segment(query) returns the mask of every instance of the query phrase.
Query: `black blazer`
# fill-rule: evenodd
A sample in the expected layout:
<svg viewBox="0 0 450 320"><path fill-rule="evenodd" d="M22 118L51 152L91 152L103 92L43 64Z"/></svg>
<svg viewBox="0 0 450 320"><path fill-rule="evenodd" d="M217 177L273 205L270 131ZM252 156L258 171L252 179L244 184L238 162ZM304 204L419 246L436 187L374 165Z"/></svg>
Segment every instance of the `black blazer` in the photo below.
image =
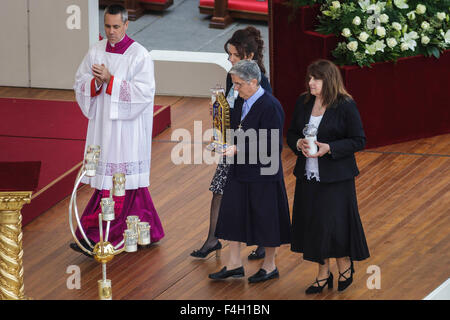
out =
<svg viewBox="0 0 450 320"><path fill-rule="evenodd" d="M278 167L272 161L268 163L260 157L259 151L260 141L260 134L256 135L256 141L249 142L249 139L245 139L244 149L238 149L238 153L245 152L245 164L238 164L238 154L234 156L234 162L231 167L231 173L237 180L245 182L272 181L277 181L283 178L283 172L281 160L281 155L283 144L283 136L284 112L280 102L270 93L266 91L252 106L249 112L241 123L242 108L244 100L242 98L236 100L234 110L231 115L230 124L231 129L235 130L237 136L240 133L237 131L239 124L243 125L241 133L249 129L255 129L257 133L259 129L267 129L267 142L266 147L268 157L272 160L271 135L273 129L278 130L279 135L278 148L278 153L275 157L278 162ZM273 168L275 172L271 175L265 175L261 174L261 168ZM256 158L256 163L250 164L250 151L255 150L257 154L252 154ZM236 136L233 144L237 144L238 139ZM243 146L238 145L238 148Z"/></svg>
<svg viewBox="0 0 450 320"><path fill-rule="evenodd" d="M365 145L366 141L365 135L359 113L355 102L349 98L341 98L338 102L328 108L325 112L318 128L317 141L330 144L331 155L327 153L323 156L318 158L319 173L321 182L333 182L351 179L359 174L354 153L363 149ZM298 139L304 138L302 131L305 126L309 121L313 106L315 101L314 95L307 104L303 103L306 95L301 95L296 103L292 121L287 133L287 143L292 150L298 157L294 171L294 175L298 178L304 178L306 158L296 147Z"/></svg>

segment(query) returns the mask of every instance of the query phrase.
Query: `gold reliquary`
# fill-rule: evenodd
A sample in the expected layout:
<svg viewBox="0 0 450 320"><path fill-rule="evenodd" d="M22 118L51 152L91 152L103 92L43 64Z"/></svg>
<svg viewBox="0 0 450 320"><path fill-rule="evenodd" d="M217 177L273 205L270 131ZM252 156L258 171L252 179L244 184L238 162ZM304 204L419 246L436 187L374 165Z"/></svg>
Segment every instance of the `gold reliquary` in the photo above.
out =
<svg viewBox="0 0 450 320"><path fill-rule="evenodd" d="M225 96L225 90L218 86L215 88L211 89L212 108L213 126L213 141L207 147L207 149L213 151L224 152L227 147L227 132L230 128L230 107L228 102Z"/></svg>

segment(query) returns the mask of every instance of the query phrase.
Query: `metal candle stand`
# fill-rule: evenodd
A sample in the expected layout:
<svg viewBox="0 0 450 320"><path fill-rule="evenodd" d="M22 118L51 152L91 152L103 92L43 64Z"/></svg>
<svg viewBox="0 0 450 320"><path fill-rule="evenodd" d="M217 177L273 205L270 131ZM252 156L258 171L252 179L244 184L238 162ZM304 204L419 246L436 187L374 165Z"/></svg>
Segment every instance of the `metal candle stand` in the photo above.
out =
<svg viewBox="0 0 450 320"><path fill-rule="evenodd" d="M102 264L102 279L98 281L99 298L102 300L112 300L112 291L111 280L106 278L106 264L114 258L114 256L124 252L137 252L138 245L144 247L150 245L150 227L148 222L140 222L138 216L127 216L127 230L123 233L123 238L118 245L114 246L108 241L111 220L112 222L115 218L113 196L125 196L125 174L116 172L113 176L113 186L109 198L101 198L101 205L102 211L99 215L99 232L100 238L99 242L93 245L86 235L80 220L76 199L78 187L83 177L94 177L96 172L98 161L100 154L100 147L91 145L87 147L85 158L76 180L69 205L69 222L72 235L77 245L86 253L94 257L94 259ZM75 234L72 213L74 210L77 225L83 238L90 248L85 248L80 242ZM103 232L103 221L106 221L106 233Z"/></svg>

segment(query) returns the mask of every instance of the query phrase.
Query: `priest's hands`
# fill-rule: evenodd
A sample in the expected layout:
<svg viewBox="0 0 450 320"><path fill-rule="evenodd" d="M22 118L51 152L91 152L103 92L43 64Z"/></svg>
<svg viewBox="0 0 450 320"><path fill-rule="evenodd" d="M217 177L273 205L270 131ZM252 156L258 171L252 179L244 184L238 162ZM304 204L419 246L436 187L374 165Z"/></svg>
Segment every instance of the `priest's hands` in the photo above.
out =
<svg viewBox="0 0 450 320"><path fill-rule="evenodd" d="M101 65L95 64L92 67L92 71L97 83L97 85L100 85L104 83L109 83L111 76L110 72L109 71L104 64Z"/></svg>

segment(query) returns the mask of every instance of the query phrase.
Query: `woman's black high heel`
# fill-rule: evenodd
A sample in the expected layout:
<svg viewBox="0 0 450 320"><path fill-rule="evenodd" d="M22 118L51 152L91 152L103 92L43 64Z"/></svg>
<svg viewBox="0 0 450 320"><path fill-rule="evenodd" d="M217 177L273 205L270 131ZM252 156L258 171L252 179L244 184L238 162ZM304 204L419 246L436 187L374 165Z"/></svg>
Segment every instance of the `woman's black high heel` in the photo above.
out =
<svg viewBox="0 0 450 320"><path fill-rule="evenodd" d="M339 280L341 277L345 279L344 281L338 281L338 291L342 291L344 290L352 283L353 279L353 273L355 273L352 259L351 262L351 264L349 268L345 271L342 273L339 272ZM347 278L344 274L346 274L350 269L350 277Z"/></svg>
<svg viewBox="0 0 450 320"><path fill-rule="evenodd" d="M319 280L316 277L316 281L305 291L306 294L310 294L321 293L326 285L328 285L328 288L331 289L333 288L333 275L330 271L328 278ZM320 282L324 282L322 281L326 281L321 287ZM317 287L313 285L317 283Z"/></svg>
<svg viewBox="0 0 450 320"><path fill-rule="evenodd" d="M206 258L211 252L216 251L216 258L220 258L220 254L222 247L222 245L219 240L218 243L213 247L212 247L205 251L204 252L200 250L195 250L190 254L192 257L201 258Z"/></svg>

